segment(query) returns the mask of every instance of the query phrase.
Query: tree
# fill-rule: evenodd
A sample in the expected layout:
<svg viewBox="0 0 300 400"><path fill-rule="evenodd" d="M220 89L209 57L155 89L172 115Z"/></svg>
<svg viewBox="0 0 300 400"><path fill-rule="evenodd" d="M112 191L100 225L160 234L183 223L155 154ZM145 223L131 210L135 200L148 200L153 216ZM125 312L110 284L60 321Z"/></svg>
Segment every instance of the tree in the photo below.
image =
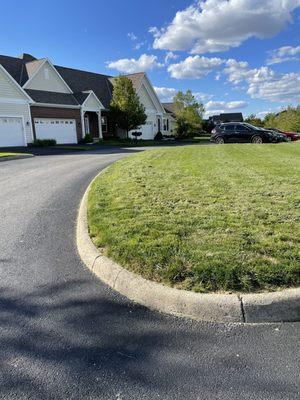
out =
<svg viewBox="0 0 300 400"><path fill-rule="evenodd" d="M264 119L264 127L267 128L276 128L276 114L274 113L267 113Z"/></svg>
<svg viewBox="0 0 300 400"><path fill-rule="evenodd" d="M294 107L290 106L278 113L279 114L271 113L267 114L264 121L264 126L267 127L276 128L280 129L284 131L300 131L300 105Z"/></svg>
<svg viewBox="0 0 300 400"><path fill-rule="evenodd" d="M262 127L264 126L264 122L254 114L250 114L245 120L245 122L246 122L253 125L258 127Z"/></svg>
<svg viewBox="0 0 300 400"><path fill-rule="evenodd" d="M179 138L189 137L193 137L200 130L202 122L202 117L204 110L203 104L197 102L196 98L195 98L190 90L185 93L179 91L175 96L173 100L174 104L174 108L176 119L176 136Z"/></svg>
<svg viewBox="0 0 300 400"><path fill-rule="evenodd" d="M120 76L115 79L112 97L110 105L110 110L112 119L116 126L126 131L126 136L128 139L128 132L132 130L136 129L141 125L145 124L147 117L144 106L142 105L130 79L124 76Z"/></svg>

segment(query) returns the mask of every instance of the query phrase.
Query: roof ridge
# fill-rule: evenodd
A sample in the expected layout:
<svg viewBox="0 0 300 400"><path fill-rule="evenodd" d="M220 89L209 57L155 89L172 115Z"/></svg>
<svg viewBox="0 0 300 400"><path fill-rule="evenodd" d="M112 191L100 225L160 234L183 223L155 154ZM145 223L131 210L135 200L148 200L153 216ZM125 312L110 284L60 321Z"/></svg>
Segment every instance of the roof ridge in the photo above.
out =
<svg viewBox="0 0 300 400"><path fill-rule="evenodd" d="M74 68L70 67L67 67L58 65L54 65L55 69L56 67L60 68L67 69L75 71L87 73L92 74L99 75L109 78L114 78L113 76L99 73L97 72L88 71Z"/></svg>

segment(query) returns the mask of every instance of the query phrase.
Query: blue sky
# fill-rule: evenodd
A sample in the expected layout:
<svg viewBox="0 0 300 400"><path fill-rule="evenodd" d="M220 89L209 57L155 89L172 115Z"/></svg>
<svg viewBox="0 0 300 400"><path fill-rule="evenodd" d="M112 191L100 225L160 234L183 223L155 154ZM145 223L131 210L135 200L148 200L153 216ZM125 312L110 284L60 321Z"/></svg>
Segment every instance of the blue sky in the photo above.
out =
<svg viewBox="0 0 300 400"><path fill-rule="evenodd" d="M168 0L153 0L145 2L136 0L84 1L56 1L47 2L27 0L26 2L2 2L2 11L0 17L0 54L16 56L26 51L37 57L48 57L53 63L113 75L145 70L163 101L169 101L177 90L191 89L206 106L207 115L221 111L226 112L241 111L246 115L253 112L262 116L268 111L276 111L289 104L300 104L300 0L208 0L204 1Z"/></svg>

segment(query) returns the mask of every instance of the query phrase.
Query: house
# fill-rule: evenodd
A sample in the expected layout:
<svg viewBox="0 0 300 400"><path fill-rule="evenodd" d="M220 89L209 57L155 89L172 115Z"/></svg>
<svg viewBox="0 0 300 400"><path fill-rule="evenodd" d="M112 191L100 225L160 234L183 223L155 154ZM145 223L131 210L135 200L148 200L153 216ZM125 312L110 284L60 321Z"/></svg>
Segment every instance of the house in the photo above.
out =
<svg viewBox="0 0 300 400"><path fill-rule="evenodd" d="M37 139L56 139L57 143L78 143L88 132L96 140L124 134L120 129L116 132L116 128L112 124L109 117L109 107L115 78L111 76L55 65L47 58L37 59L29 54L24 54L19 57L0 56L0 147L19 146L25 146ZM147 118L146 124L140 127L142 134L141 139L153 139L157 132L162 130L165 111L156 94L151 83L145 73L127 75L131 81L142 103L145 107Z"/></svg>
<svg viewBox="0 0 300 400"><path fill-rule="evenodd" d="M216 125L227 122L242 122L244 121L242 113L222 113L222 114L211 116L208 121L214 125Z"/></svg>
<svg viewBox="0 0 300 400"><path fill-rule="evenodd" d="M165 135L173 135L175 131L176 116L175 115L174 103L162 103L163 106L165 111L164 121L163 125L163 129L162 133Z"/></svg>

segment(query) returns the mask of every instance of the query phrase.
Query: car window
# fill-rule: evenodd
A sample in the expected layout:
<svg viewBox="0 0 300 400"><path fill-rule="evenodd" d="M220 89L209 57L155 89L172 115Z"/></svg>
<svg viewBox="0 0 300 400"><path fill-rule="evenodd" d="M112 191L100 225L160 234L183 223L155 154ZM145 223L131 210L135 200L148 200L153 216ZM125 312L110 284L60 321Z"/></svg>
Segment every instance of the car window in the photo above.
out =
<svg viewBox="0 0 300 400"><path fill-rule="evenodd" d="M224 127L225 131L230 131L234 130L235 125L231 124L226 125Z"/></svg>
<svg viewBox="0 0 300 400"><path fill-rule="evenodd" d="M236 126L236 130L239 131L245 131L243 132L247 131L246 132L250 131L250 128L248 126L241 124L237 124Z"/></svg>
<svg viewBox="0 0 300 400"><path fill-rule="evenodd" d="M251 124L245 123L243 124L252 130L254 129L255 130L263 130L263 128L260 128Z"/></svg>

